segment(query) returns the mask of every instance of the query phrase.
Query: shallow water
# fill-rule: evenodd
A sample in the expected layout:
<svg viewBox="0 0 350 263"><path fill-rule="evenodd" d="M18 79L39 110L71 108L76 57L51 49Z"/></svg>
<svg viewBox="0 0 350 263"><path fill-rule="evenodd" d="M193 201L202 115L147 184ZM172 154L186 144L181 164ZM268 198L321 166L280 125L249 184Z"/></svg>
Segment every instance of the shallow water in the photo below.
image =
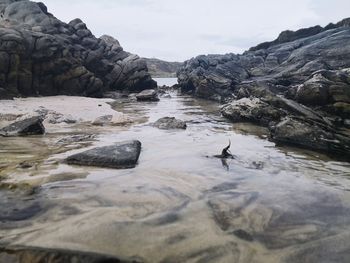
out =
<svg viewBox="0 0 350 263"><path fill-rule="evenodd" d="M71 126L70 133L58 131L43 137L33 137L14 139L2 138L0 143L0 175L23 178L42 186L29 193L0 191L0 245L18 245L87 251L118 256L138 258L148 262L346 262L350 255L350 163L335 161L317 153L289 148L278 148L266 139L266 130L250 125L229 123L218 114L219 105L215 103L172 94L172 98L163 99L159 102L139 103L125 100L113 103L113 108L130 116L135 121L134 125L118 127ZM136 139L142 141L142 152L136 169L122 170L69 166L60 161L84 147L108 145L118 141ZM148 124L166 116L173 116L188 122L187 130L164 131L152 127ZM76 143L57 143L71 134L95 134L96 138ZM232 143L231 151L237 158L224 162L211 156L220 153L230 139ZM19 169L15 166L23 160L33 161L36 165L28 170Z"/></svg>

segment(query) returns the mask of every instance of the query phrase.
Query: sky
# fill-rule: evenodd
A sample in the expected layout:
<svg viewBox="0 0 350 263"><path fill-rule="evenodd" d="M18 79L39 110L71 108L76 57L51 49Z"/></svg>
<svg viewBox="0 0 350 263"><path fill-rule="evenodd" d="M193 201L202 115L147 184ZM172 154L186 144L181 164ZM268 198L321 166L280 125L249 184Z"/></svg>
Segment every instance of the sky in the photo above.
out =
<svg viewBox="0 0 350 263"><path fill-rule="evenodd" d="M137 54L142 57L158 58L169 61L183 61L201 54L241 53L253 46L265 41L275 40L282 30L295 30L305 27L317 25L325 26L330 22L336 22L350 16L350 0L58 0L40 0L47 5L49 11L62 21L68 22L75 18L81 18L96 37L106 34L117 38L125 50Z"/></svg>

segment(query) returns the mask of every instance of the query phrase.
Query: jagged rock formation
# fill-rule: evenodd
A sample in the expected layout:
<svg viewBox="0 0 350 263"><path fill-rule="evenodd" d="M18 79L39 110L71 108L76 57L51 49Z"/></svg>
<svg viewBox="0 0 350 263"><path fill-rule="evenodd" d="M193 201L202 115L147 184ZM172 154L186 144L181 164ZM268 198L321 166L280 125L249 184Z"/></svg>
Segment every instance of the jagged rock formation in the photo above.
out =
<svg viewBox="0 0 350 263"><path fill-rule="evenodd" d="M37 3L27 0L0 0L0 98L18 96L47 95L77 95L101 97L104 91L113 90L124 90L137 91L157 86L147 71L146 62L137 56L124 51L118 41L107 35L97 39L80 19L76 19L67 24L62 22L49 13L46 6L42 3Z"/></svg>
<svg viewBox="0 0 350 263"><path fill-rule="evenodd" d="M302 123L309 128L305 136L293 136L289 134L289 140L284 138L278 141L320 150L326 150L350 154L349 131L345 129L350 122L350 17L336 24L331 24L323 28L319 26L299 30L295 32L291 31L282 32L276 40L261 44L240 55L235 54L199 56L185 62L184 66L177 72L179 84L184 92L191 92L196 96L230 103L223 107L222 113L233 121L249 121L272 127L279 127L277 131L282 130L278 122L288 123L297 129L296 121L286 122L284 118L288 116L299 117L298 124ZM288 104L298 105L306 110L318 115L326 122L321 124L314 124L310 117L294 111L290 108L280 106L282 97L289 99ZM319 142L327 139L326 147L316 147L314 142L310 142L312 138ZM270 131L272 139L277 138L276 134L275 129ZM296 141L300 138L310 141L301 143ZM341 142L339 146L333 147L337 140ZM247 100L239 100L243 98L250 98ZM315 130L324 130L324 133ZM311 125L307 126L311 121ZM309 131L313 128L313 132Z"/></svg>
<svg viewBox="0 0 350 263"><path fill-rule="evenodd" d="M171 78L176 77L176 73L183 65L183 63L179 62L170 62L157 59L153 58L145 58L150 74L154 77L165 78Z"/></svg>

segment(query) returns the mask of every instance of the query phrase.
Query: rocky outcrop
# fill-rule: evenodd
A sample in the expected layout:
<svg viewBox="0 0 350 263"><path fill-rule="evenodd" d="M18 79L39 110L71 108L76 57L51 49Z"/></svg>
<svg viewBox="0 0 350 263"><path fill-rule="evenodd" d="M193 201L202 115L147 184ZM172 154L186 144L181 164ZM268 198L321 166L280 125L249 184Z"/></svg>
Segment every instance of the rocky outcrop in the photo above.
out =
<svg viewBox="0 0 350 263"><path fill-rule="evenodd" d="M296 31L285 31L274 41L261 44L240 55L234 54L199 56L185 62L184 66L178 71L178 81L183 92L191 93L197 96L226 103L222 110L223 115L235 122L247 121L276 128L271 130L271 138L275 141L287 143L322 151L349 154L349 134L348 127L350 116L350 19L346 19L336 24L331 24L324 28L318 26ZM292 127L298 130L292 130L288 133L280 132L285 127ZM284 121L288 116L299 121ZM319 142L321 146L317 146L315 142Z"/></svg>
<svg viewBox="0 0 350 263"><path fill-rule="evenodd" d="M183 64L182 62L170 62L158 59L152 58L143 58L146 60L147 66L152 77L165 78L172 78L176 77L176 72L180 69Z"/></svg>
<svg viewBox="0 0 350 263"><path fill-rule="evenodd" d="M228 97L236 94L247 85L259 87L263 87L276 93L284 94L289 89L295 85L300 85L309 80L311 75L319 70L328 71L335 71L350 68L350 27L346 26L342 26L324 31L314 35L279 44L272 45L265 49L260 49L252 51L248 51L239 56L235 54L199 56L185 62L184 66L178 71L178 78L179 84L184 91L191 91L196 95L201 97L219 100L224 100Z"/></svg>
<svg viewBox="0 0 350 263"><path fill-rule="evenodd" d="M46 6L42 3L37 3L27 0L0 0L0 40L0 98L6 98L15 96L54 95L62 94L67 95L80 95L96 97L101 97L105 91L114 90L124 90L137 91L157 86L147 71L146 62L137 56L124 51L117 40L107 35L97 39L80 19L76 19L67 24L62 22L49 13Z"/></svg>

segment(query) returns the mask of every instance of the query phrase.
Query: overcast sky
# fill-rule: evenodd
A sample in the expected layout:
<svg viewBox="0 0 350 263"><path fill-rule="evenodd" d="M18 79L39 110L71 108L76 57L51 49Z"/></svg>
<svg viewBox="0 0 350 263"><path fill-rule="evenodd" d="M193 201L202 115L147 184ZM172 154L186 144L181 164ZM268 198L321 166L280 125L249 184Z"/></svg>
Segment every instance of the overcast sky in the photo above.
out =
<svg viewBox="0 0 350 263"><path fill-rule="evenodd" d="M41 0L47 5L50 12L63 21L67 22L78 17L82 19L93 33L98 37L104 34L110 35L118 39L125 50L146 57L154 57L170 61L183 61L200 54L233 52L240 53L252 46L262 42L275 39L281 31L288 29L294 30L319 24L324 26L331 22L336 22L350 15L350 0Z"/></svg>

